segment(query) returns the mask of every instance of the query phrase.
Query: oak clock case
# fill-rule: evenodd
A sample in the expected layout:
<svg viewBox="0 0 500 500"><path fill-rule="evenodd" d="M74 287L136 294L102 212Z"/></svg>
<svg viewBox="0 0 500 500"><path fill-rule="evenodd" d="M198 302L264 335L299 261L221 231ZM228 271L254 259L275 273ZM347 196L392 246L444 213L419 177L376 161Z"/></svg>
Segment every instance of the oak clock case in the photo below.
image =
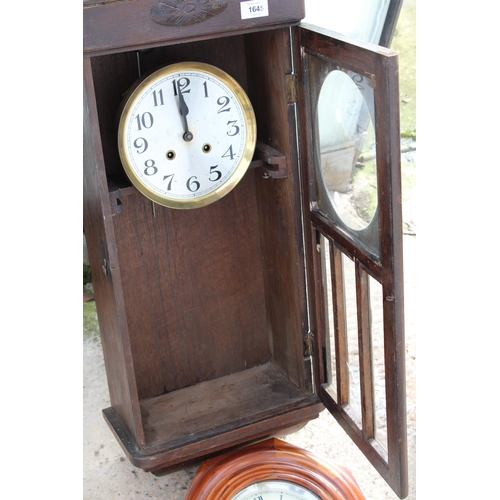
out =
<svg viewBox="0 0 500 500"><path fill-rule="evenodd" d="M256 139L256 128L255 117L251 103L241 86L227 73L211 65L193 62L183 62L159 69L141 82L127 99L120 117L118 135L118 146L122 163L129 178L136 188L152 201L171 208L198 208L217 201L230 191L241 180L252 160Z"/></svg>
<svg viewBox="0 0 500 500"><path fill-rule="evenodd" d="M399 154L397 60L391 51L352 43L332 33L298 24L304 15L302 2L269 1L269 17L241 20L239 2L218 2L222 10L201 22L179 26L158 23L150 16L152 1L84 2L84 223L111 403L102 413L131 464L155 474L190 464L241 445L285 433L305 424L327 408L401 498L407 491L404 390L404 348L398 163ZM170 202L164 192L156 201L148 187L152 200L133 183L120 157L116 119L124 98L138 79L159 69L192 61L220 69L237 82L252 103L258 133L254 155L243 176L223 196L187 210L162 205ZM369 245L318 202L320 153L317 149L316 103L325 74L339 68L374 79L375 129L387 138L377 143L378 200L378 245ZM375 423L368 307L370 281L375 281L383 292L385 380L387 415L386 442L379 446ZM359 328L362 416L358 420L351 410L345 343L342 259L351 261L356 269L357 311ZM198 138L189 121L196 111L189 101L190 93L181 93L190 112L180 115L180 95L170 103L182 145L189 148ZM328 328L327 294L334 291L335 329ZM195 172L179 182L187 192L202 184ZM141 153L148 136L129 137ZM166 145L157 158L169 165L168 151L179 151ZM194 139L184 142L184 115ZM196 154L208 159L202 145L215 143L201 139ZM220 180L214 168L209 178Z"/></svg>

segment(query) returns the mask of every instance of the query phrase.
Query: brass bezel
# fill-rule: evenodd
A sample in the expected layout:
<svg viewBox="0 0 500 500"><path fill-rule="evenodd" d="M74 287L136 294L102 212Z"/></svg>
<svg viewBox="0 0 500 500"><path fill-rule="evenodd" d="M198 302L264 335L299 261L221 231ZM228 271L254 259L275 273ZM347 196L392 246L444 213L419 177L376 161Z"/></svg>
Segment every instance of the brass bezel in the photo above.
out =
<svg viewBox="0 0 500 500"><path fill-rule="evenodd" d="M184 209L200 208L210 204L220 199L230 192L241 180L246 172L252 160L256 142L256 119L252 105L246 93L237 81L227 73L219 68L205 63L195 62L182 62L166 66L156 71L144 79L133 91L126 101L120 116L118 131L118 148L121 161L127 175L132 183L142 194L155 203L169 208ZM245 145L240 161L231 175L226 181L214 190L198 197L187 199L172 198L158 193L142 182L132 166L125 146L126 142L126 125L129 120L129 115L138 97L153 83L169 74L191 70L206 73L220 81L232 91L242 108L246 130Z"/></svg>

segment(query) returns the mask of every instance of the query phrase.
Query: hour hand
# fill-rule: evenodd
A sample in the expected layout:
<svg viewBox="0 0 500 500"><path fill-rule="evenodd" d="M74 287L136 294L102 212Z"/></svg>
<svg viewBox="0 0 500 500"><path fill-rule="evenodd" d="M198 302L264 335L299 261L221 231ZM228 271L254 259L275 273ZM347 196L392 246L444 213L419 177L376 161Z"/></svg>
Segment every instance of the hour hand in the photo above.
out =
<svg viewBox="0 0 500 500"><path fill-rule="evenodd" d="M189 130L187 121L187 117L189 110L184 98L182 92L179 91L179 95L180 113L182 118L184 129L183 139L187 142L191 141L193 138L193 134Z"/></svg>

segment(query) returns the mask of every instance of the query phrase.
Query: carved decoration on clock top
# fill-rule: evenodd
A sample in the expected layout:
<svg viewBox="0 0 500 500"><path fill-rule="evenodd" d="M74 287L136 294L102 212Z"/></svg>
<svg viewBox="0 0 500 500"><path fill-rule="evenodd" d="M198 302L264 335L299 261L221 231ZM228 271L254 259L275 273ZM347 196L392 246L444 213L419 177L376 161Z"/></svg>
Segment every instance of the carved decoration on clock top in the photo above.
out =
<svg viewBox="0 0 500 500"><path fill-rule="evenodd" d="M169 26L187 26L202 22L219 14L225 10L228 4L228 0L159 0L157 4L151 9L151 18L158 24Z"/></svg>

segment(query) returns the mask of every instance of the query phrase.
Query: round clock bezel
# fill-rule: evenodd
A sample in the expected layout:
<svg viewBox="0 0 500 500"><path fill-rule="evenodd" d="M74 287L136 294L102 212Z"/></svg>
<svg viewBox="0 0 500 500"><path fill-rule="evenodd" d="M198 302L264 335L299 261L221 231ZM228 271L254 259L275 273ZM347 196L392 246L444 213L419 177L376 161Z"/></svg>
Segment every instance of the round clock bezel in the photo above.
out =
<svg viewBox="0 0 500 500"><path fill-rule="evenodd" d="M181 62L168 65L155 71L140 81L127 98L120 114L118 129L118 149L120 158L126 174L129 179L139 192L152 201L158 204L169 208L182 209L200 208L215 202L222 198L235 188L237 184L241 181L252 161L256 143L256 119L252 104L246 93L239 83L230 75L216 66L200 62ZM245 125L245 133L244 146L238 163L226 181L207 193L189 198L183 198L171 197L157 192L143 181L134 168L127 149L127 125L130 120L130 116L137 101L144 92L158 81L169 75L188 71L192 71L204 73L218 80L232 92L241 108Z"/></svg>
<svg viewBox="0 0 500 500"><path fill-rule="evenodd" d="M322 500L366 500L351 473L347 468L323 461L310 452L275 438L272 438L225 454L205 462L199 468L187 494L186 500L233 500L234 496L253 484L270 480L283 481L296 484L316 495Z"/></svg>

